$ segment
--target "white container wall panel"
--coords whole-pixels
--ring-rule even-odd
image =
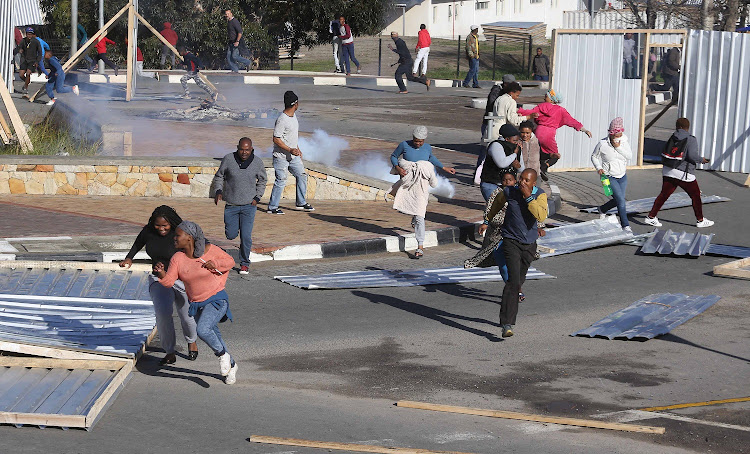
[[[602,138],[606,137],[609,123],[615,117],[622,117],[624,121],[625,131],[631,145],[633,156],[627,165],[637,164],[639,137],[639,120],[641,101],[641,79],[622,79],[622,51],[624,38],[622,34],[564,34],[557,34],[555,48],[556,56],[553,71],[553,87],[563,98],[562,106],[566,108],[570,114],[592,132],[593,136],[590,140],[585,134],[565,126],[557,131],[557,141],[561,157],[555,167],[562,168],[584,168],[593,167],[590,158],[597,141]]]
[[[44,18],[40,6],[39,0],[1,0],[0,3],[14,3],[13,12],[12,16],[13,20],[13,26],[34,25],[42,24]]]
[[[750,173],[750,35],[728,32],[690,30],[686,50],[680,100],[680,114],[691,121],[691,133],[697,137],[701,154],[712,162],[702,167],[715,170]]]
[[[0,55],[4,56],[0,60],[0,75],[5,82],[8,89],[12,91],[13,71],[13,65],[12,58],[15,45],[14,34],[14,29],[12,22],[13,3],[6,0],[0,0]]]

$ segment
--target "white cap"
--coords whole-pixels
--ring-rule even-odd
[[[474,30],[478,30],[479,28],[479,26],[477,25],[471,25],[471,29],[472,31]]]
[[[420,140],[423,140],[427,138],[428,132],[427,128],[424,126],[417,126],[413,131],[413,137]]]

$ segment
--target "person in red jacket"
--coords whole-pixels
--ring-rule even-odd
[[[428,56],[430,51],[431,39],[430,35],[426,28],[426,24],[421,24],[418,34],[418,40],[416,48],[417,56],[414,61],[413,70],[412,72],[414,77],[421,75],[426,75],[427,69]],[[421,62],[423,64],[421,74],[419,70]]]
[[[175,31],[171,28],[172,24],[169,22],[163,22],[163,30],[159,33],[174,47],[176,47],[178,40],[178,36]],[[175,68],[175,54],[164,44],[161,51],[161,58],[160,62],[161,68],[164,68],[165,66],[167,56],[169,55],[171,59],[171,68]]]
[[[357,73],[361,73],[361,66],[354,54],[354,41],[350,26],[346,22],[345,18],[343,15],[339,17],[340,29],[340,33],[339,37],[342,41],[341,58],[345,61],[339,63],[346,68],[346,75],[349,76],[351,72],[350,69],[350,58],[357,68]]]
[[[97,59],[102,61],[108,66],[114,70],[115,76],[119,75],[118,74],[118,69],[117,65],[107,58],[107,53],[106,44],[115,45],[117,44],[110,39],[106,38],[106,32],[97,40],[95,47],[97,52]]]
[[[144,58],[140,47],[136,47],[136,56],[135,71],[137,76],[142,77],[155,78],[159,81],[159,75],[157,72],[149,71],[144,71]],[[125,42],[127,46],[128,40],[126,37]]]

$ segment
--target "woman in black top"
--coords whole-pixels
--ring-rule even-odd
[[[183,333],[188,344],[188,360],[194,360],[198,357],[196,322],[188,313],[189,304],[182,281],[177,281],[172,288],[163,287],[155,276],[150,275],[150,282],[149,291],[154,305],[157,327],[162,346],[167,354],[160,362],[161,365],[172,364],[176,361],[175,349],[176,341],[175,329],[172,315],[173,305],[177,305],[177,311],[181,322]],[[163,205],[156,208],[136,239],[125,260],[120,263],[121,267],[128,268],[132,265],[134,256],[144,247],[154,266],[161,262],[166,270],[172,256],[177,251],[174,243],[175,229],[183,221],[173,208]]]

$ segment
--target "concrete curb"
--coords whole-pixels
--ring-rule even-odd
[[[672,98],[672,92],[654,92],[656,93],[647,96],[647,100],[649,105],[651,104],[660,103],[671,100]]]

